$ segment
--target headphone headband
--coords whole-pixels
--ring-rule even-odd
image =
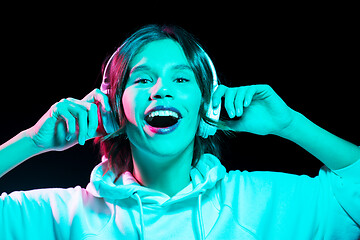
[[[118,52],[120,48],[120,46],[111,56],[107,62],[104,69],[102,77],[102,82],[100,88],[100,89],[103,93],[108,94],[108,92],[110,88],[110,83],[105,80],[107,80],[107,76],[106,74],[109,66],[112,60]]]

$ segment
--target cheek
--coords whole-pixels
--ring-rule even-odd
[[[202,100],[201,92],[199,88],[193,88],[183,92],[179,95],[181,99],[181,101],[187,108],[189,113],[194,119],[195,120],[199,115],[199,111]]]
[[[141,98],[142,95],[137,91],[129,87],[130,88],[126,88],[122,97],[122,102],[125,115],[125,116],[128,121],[129,122],[137,126],[136,117],[136,113],[139,109],[141,106],[138,105],[143,102]]]

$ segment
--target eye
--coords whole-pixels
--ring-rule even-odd
[[[144,84],[151,83],[151,80],[149,79],[143,78],[139,78],[135,80],[134,83],[139,84]]]
[[[176,77],[175,82],[180,83],[185,83],[191,81],[185,78],[177,78]]]

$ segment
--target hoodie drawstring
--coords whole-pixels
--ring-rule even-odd
[[[200,193],[198,197],[198,225],[200,236],[200,240],[204,240],[205,238],[205,233],[203,221],[202,212],[202,193]],[[140,219],[140,231],[139,236],[140,234],[140,239],[143,240],[145,239],[144,234],[145,236],[144,230],[145,232],[144,221],[143,206],[141,200],[141,199],[137,192],[132,193],[135,197],[139,205]]]
[[[142,204],[141,199],[137,192],[134,192],[133,195],[135,196],[137,201],[139,205],[140,221],[140,239],[143,240],[145,239],[144,234],[145,236],[144,232],[145,228],[144,227],[144,219],[143,208]]]
[[[205,239],[205,234],[203,221],[202,212],[202,193],[200,193],[198,197],[198,216],[199,224],[198,228],[199,226],[200,239],[203,240]]]

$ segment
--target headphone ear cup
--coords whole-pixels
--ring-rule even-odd
[[[216,71],[214,65],[212,61],[206,52],[204,51],[206,57],[212,73],[213,81],[213,86],[210,98],[209,104],[204,106],[206,110],[207,108],[207,112],[206,116],[211,119],[215,122],[218,122],[220,116],[221,104],[215,109],[213,109],[212,102],[212,98],[215,91],[217,90],[218,86],[218,80]],[[212,125],[207,124],[202,118],[198,129],[198,135],[204,138],[206,138],[210,135],[214,135],[217,131],[217,127]]]
[[[207,126],[208,124],[201,118],[198,130],[197,135],[203,138],[207,138],[209,134],[207,133],[208,131],[208,126]]]
[[[111,111],[105,111],[101,108],[103,107],[99,107],[99,110],[102,124],[103,128],[107,134],[110,134],[117,131],[120,128],[118,124]],[[109,91],[106,85],[103,83],[100,88],[103,93],[107,95],[109,94]]]
[[[110,134],[117,131],[120,128],[112,113],[113,112],[108,112],[104,111],[100,106],[99,110],[100,110],[102,124],[104,129],[107,134]]]
[[[220,103],[217,107],[217,108],[214,109],[212,103],[212,96],[213,94],[216,90],[218,86],[216,80],[216,84],[213,89],[209,104],[205,104],[205,108],[208,109],[206,115],[209,118],[216,122],[218,121],[220,117],[221,105]],[[202,119],[201,119],[198,130],[197,134],[202,137],[205,138],[206,138],[210,135],[214,135],[216,132],[217,131],[217,127],[209,124],[207,123]]]

